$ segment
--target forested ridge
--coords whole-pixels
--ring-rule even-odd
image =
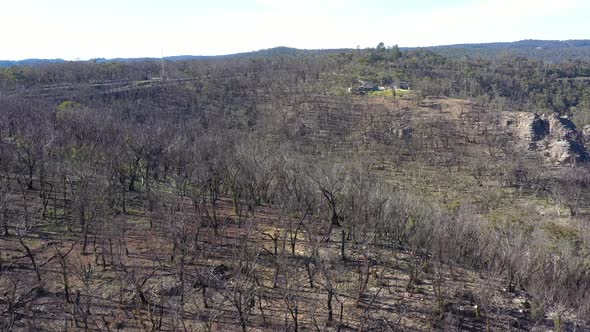
[[[550,63],[557,63],[569,60],[589,60],[590,41],[586,40],[566,40],[562,41],[554,40],[520,40],[522,41],[498,43],[468,44],[462,44],[441,46],[427,47],[441,55],[449,57],[462,57],[466,56],[492,59],[501,56],[509,55],[530,58]]]
[[[583,128],[590,124],[590,61],[579,59],[549,63],[521,56],[447,57],[426,49],[406,50],[382,44],[370,49],[295,52],[286,48],[248,56],[171,60],[62,62],[0,68],[0,325],[3,330],[277,330],[281,331],[564,330],[589,330],[590,236],[590,171],[584,155],[559,163],[530,146],[551,144],[557,128],[563,132],[557,141],[570,140],[582,151],[590,140]],[[368,80],[386,88],[406,81],[411,89],[387,89],[355,96],[346,90]],[[531,124],[532,134],[519,135],[520,123]]]
[[[225,65],[233,63],[251,63],[238,71],[255,70],[253,63],[263,63],[275,57],[278,62],[271,66],[280,70],[285,61],[291,61],[300,66],[318,66],[311,75],[334,73],[344,87],[360,77],[386,85],[399,80],[412,82],[415,89],[421,91],[426,95],[434,95],[472,99],[482,104],[505,109],[546,112],[553,112],[576,117],[578,124],[588,124],[588,110],[590,106],[590,59],[570,57],[551,63],[523,54],[497,51],[505,47],[535,51],[537,45],[563,52],[563,46],[555,47],[550,45],[571,45],[575,49],[588,46],[584,41],[559,42],[555,41],[521,41],[523,42],[443,46],[439,49],[450,50],[469,46],[474,49],[495,50],[492,57],[440,55],[438,48],[424,48],[408,50],[402,53],[397,46],[387,48],[383,43],[374,49],[309,51],[286,48],[278,48],[249,53],[203,59],[166,61],[166,78],[196,77],[203,68],[195,68],[194,62],[200,63],[200,67],[210,68],[221,62]],[[160,76],[161,67],[158,59],[132,62],[126,60],[52,63],[33,66],[15,66],[0,68],[0,86],[4,91],[57,84],[76,84],[92,82],[144,80]]]

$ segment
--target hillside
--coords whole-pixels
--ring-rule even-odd
[[[558,63],[567,60],[586,60],[590,59],[590,40],[567,40],[563,41],[553,40],[521,40],[523,41],[509,42],[485,43],[447,45],[435,46],[426,48],[444,56],[458,58],[467,56],[471,57],[494,58],[505,56],[511,56],[529,58],[551,63]]]
[[[0,327],[12,331],[32,330],[339,331],[590,331],[588,286],[590,282],[590,170],[588,162],[590,128],[581,115],[588,114],[582,72],[590,67],[582,61],[575,69],[566,64],[547,68],[531,60],[526,64],[510,60],[458,62],[427,51],[379,47],[375,49],[307,54],[286,49],[253,58],[191,59],[166,63],[166,77],[157,77],[161,63],[150,60],[127,63],[67,63],[0,71]],[[385,86],[407,79],[412,90],[389,89],[356,95],[345,92],[359,80],[371,80]],[[566,93],[569,102],[552,110]],[[550,90],[562,81],[561,90]]]
[[[214,55],[183,55],[165,56],[162,60],[169,61],[181,61],[211,59],[244,58],[266,57],[279,56],[289,56],[321,54],[326,54],[350,51],[350,49],[325,49],[311,50],[286,47],[274,47],[274,48],[258,50],[259,51],[244,52],[232,54]],[[67,62],[62,59],[26,59],[24,60],[0,60],[0,67],[21,66],[34,66],[46,64]],[[133,62],[158,61],[162,58],[141,57],[142,58],[98,58],[87,60],[91,62],[103,63],[108,62]],[[77,60],[74,62],[87,62]]]

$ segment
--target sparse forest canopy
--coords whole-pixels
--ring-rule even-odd
[[[401,52],[397,45],[390,46],[381,43],[374,49],[311,51],[302,51],[286,48],[279,48],[228,57],[173,61],[166,61],[166,77],[171,78],[193,77],[219,66],[240,67],[240,71],[256,71],[252,64],[273,60],[271,66],[279,70],[291,70],[298,66],[315,65],[316,79],[319,72],[326,74],[336,74],[329,78],[348,86],[351,80],[364,79],[385,85],[398,81],[411,82],[413,87],[427,95],[432,95],[472,99],[483,105],[496,108],[540,112],[551,112],[572,116],[578,125],[590,124],[590,60],[577,58],[570,60],[566,58],[554,63],[546,63],[521,53],[509,52],[498,52],[491,56],[470,55],[444,57],[440,49],[414,49]],[[73,62],[41,64],[33,67],[17,66],[0,68],[0,88],[6,92],[15,89],[30,88],[55,84],[72,84],[134,80],[147,80],[160,76],[161,67],[158,60],[145,61]],[[492,44],[481,49],[492,50],[508,46]],[[511,46],[510,50],[527,50],[531,48]],[[453,50],[457,47],[441,48],[445,50]],[[552,50],[560,49],[544,45]]]
[[[449,58],[427,50],[404,50],[381,43],[375,48],[324,52],[279,50],[245,56],[167,61],[70,62],[0,68],[0,327],[4,330],[229,330],[408,331],[461,329],[494,330],[528,330],[540,326],[564,330],[590,328],[590,218],[590,172],[587,162],[590,116],[590,61],[569,59],[551,65],[527,57]],[[404,81],[412,88],[355,95],[345,92],[360,79],[388,87]],[[579,155],[559,149],[567,142]]]

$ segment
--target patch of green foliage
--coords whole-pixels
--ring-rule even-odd
[[[534,225],[530,224],[523,220],[522,216],[516,215],[506,211],[498,210],[494,210],[487,215],[487,217],[490,222],[488,226],[490,230],[506,232],[512,233],[517,232],[522,232],[525,234],[531,234],[534,230]]]
[[[582,240],[580,237],[579,231],[575,229],[568,225],[558,224],[554,222],[547,222],[541,226],[541,229],[546,232],[553,241],[560,242],[565,242],[572,245],[575,248],[579,248],[582,244]]]
[[[57,106],[57,111],[66,111],[75,110],[81,108],[82,108],[82,104],[79,103],[74,101],[68,100],[66,101],[64,101]]]
[[[75,101],[67,100],[59,104],[56,109],[56,118],[60,121],[66,119],[71,116],[68,114],[73,114],[84,107],[81,103]]]
[[[369,95],[374,96],[389,97],[393,98],[397,97],[401,97],[405,95],[409,95],[411,92],[411,90],[397,89],[387,89],[389,90],[377,91],[373,91],[368,93]]]

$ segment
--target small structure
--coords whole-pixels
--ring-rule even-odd
[[[365,91],[376,91],[378,90],[378,86],[371,82],[360,82],[362,83],[361,86],[357,87],[358,90]]]
[[[410,90],[410,86],[409,82],[401,81],[403,82],[397,82],[391,85],[393,89]]]
[[[362,94],[373,91],[377,91],[381,90],[380,87],[375,84],[371,82],[358,81],[361,85],[356,87],[350,88],[349,87],[349,92],[356,94]]]

